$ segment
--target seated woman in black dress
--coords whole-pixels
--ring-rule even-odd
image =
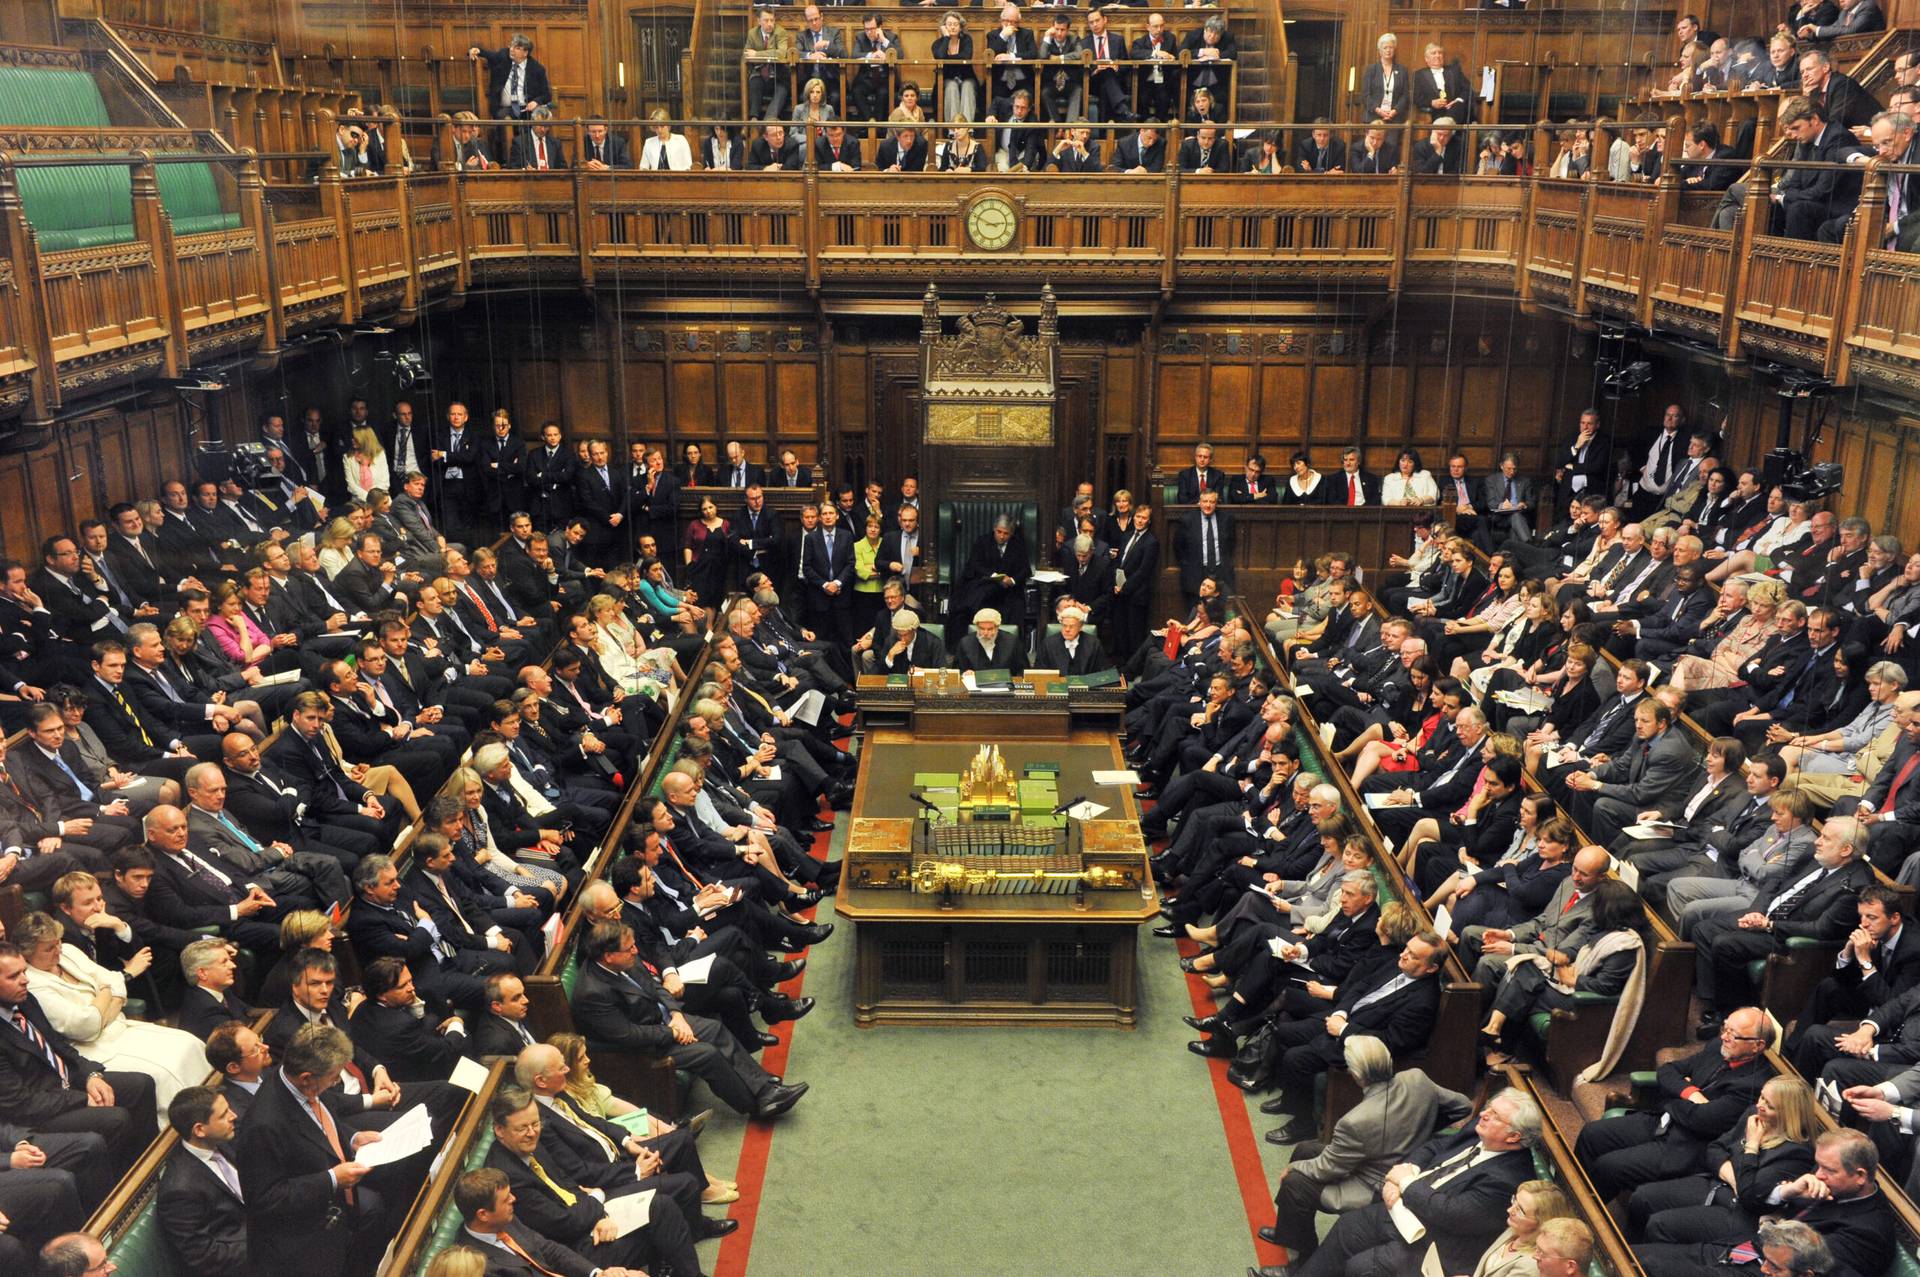
[[[1552,951],[1515,960],[1494,997],[1493,1008],[1480,1032],[1488,1044],[1488,1065],[1499,1068],[1512,1060],[1502,1047],[1510,1024],[1524,1024],[1536,1012],[1573,1008],[1577,992],[1621,999],[1617,1014],[1637,1015],[1640,990],[1644,989],[1646,912],[1635,891],[1617,879],[1605,879],[1594,889],[1594,937],[1572,955]]]

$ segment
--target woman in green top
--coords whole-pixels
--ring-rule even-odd
[[[855,593],[866,597],[871,601],[877,599],[881,592],[884,575],[879,569],[877,557],[881,547],[882,525],[878,516],[869,516],[866,521],[866,536],[854,545],[855,582],[853,588]],[[870,614],[874,609],[856,609],[855,616]]]

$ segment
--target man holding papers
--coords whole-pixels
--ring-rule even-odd
[[[1437,1248],[1442,1273],[1470,1272],[1504,1225],[1503,1209],[1520,1184],[1533,1176],[1530,1149],[1539,1140],[1543,1120],[1536,1104],[1522,1092],[1509,1087],[1484,1106],[1472,1130],[1436,1138],[1387,1172],[1378,1202],[1341,1216],[1320,1246],[1305,1263],[1289,1269],[1290,1277],[1324,1277],[1345,1273],[1403,1273],[1417,1270],[1429,1245]]]
[[[667,1192],[639,1188],[632,1182],[611,1190],[582,1181],[576,1174],[576,1163],[545,1129],[552,1121],[527,1088],[509,1082],[500,1088],[489,1107],[494,1137],[485,1165],[503,1176],[517,1224],[606,1272],[618,1268],[641,1269],[655,1263],[670,1265],[672,1273],[701,1273],[690,1230]],[[614,1201],[644,1195],[643,1227],[625,1230],[615,1216]]]

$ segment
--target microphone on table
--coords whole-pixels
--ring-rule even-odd
[[[1069,799],[1056,806],[1050,814],[1057,815],[1065,814],[1072,808],[1086,800],[1083,794]]]
[[[921,794],[909,792],[908,797],[914,802],[926,810],[938,813],[940,808]]]

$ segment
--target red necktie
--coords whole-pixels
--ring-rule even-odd
[[[535,140],[536,160],[536,167],[543,170],[548,167],[545,149],[543,140],[536,136]]]
[[[1563,907],[1561,916],[1563,916],[1573,908],[1579,901],[1582,897],[1582,893],[1577,891],[1572,893],[1566,903]]]
[[[1889,812],[1895,810],[1897,797],[1903,785],[1920,764],[1920,750],[1911,755],[1893,780],[1886,797],[1879,810]]]
[[[468,596],[479,611],[490,630],[497,630],[498,627],[476,589],[470,585],[466,587]]]
[[[1355,506],[1359,504],[1359,498],[1357,477],[1349,475],[1349,485],[1348,502],[1349,506]]]

